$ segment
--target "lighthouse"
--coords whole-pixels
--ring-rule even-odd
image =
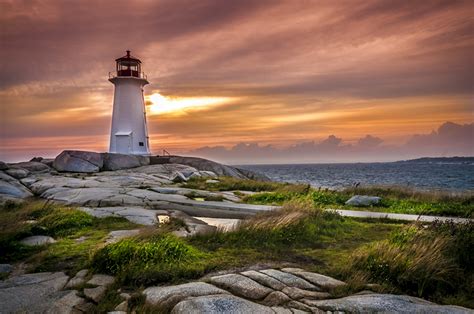
[[[145,106],[143,92],[143,88],[148,82],[146,76],[141,70],[141,61],[131,55],[128,49],[126,55],[120,58],[116,59],[116,71],[109,73],[109,81],[115,85],[114,96],[109,152],[114,153],[144,155],[150,155],[149,141],[147,127]]]

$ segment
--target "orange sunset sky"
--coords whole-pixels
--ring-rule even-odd
[[[425,156],[474,155],[474,113],[473,92],[474,72],[473,1],[246,1],[0,1],[0,55],[1,145],[0,160],[9,161],[25,160],[34,156],[53,157],[64,149],[108,151],[114,85],[108,82],[108,72],[114,70],[114,59],[124,55],[126,48],[141,59],[150,84],[145,87],[148,123],[152,150],[203,156],[230,163],[275,162],[336,162],[392,160]]]

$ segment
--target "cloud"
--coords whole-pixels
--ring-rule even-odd
[[[271,145],[263,145],[256,143],[240,143],[229,148],[221,146],[200,148],[187,152],[191,155],[214,159],[224,162],[237,164],[242,163],[287,163],[310,162],[352,162],[375,161],[390,161],[427,156],[474,156],[474,123],[462,125],[450,122],[446,122],[430,134],[412,135],[408,141],[402,145],[397,146],[389,145],[383,145],[383,139],[370,135],[358,139],[355,144],[345,143],[342,138],[331,135],[319,142],[312,141],[304,142],[286,147],[278,148]]]
[[[472,1],[334,1],[330,2],[246,0],[241,1],[187,0],[143,1],[119,0],[100,1],[96,3],[32,0],[30,1],[0,1],[0,58],[6,61],[1,64],[0,91],[0,138],[2,146],[1,158],[14,159],[9,152],[21,151],[24,158],[49,150],[48,143],[77,141],[82,149],[107,148],[114,85],[108,82],[108,72],[114,69],[114,59],[129,49],[141,59],[151,84],[145,87],[145,95],[160,94],[170,99],[236,99],[232,102],[180,115],[149,115],[150,138],[156,151],[164,148],[177,152],[190,151],[200,146],[229,147],[242,143],[261,143],[258,147],[238,148],[247,152],[268,150],[267,155],[283,147],[295,146],[294,150],[312,149],[341,151],[366,150],[395,145],[399,147],[410,135],[426,133],[445,121],[463,124],[472,122],[472,83],[474,42],[472,38]],[[376,145],[377,139],[357,140],[374,133],[385,141]],[[323,144],[311,140],[324,138],[330,134],[338,135]],[[437,152],[435,146],[425,152]],[[451,149],[443,144],[447,153]]]

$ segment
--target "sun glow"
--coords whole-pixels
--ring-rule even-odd
[[[204,110],[208,108],[225,104],[235,100],[235,97],[167,97],[162,95],[158,93],[154,93],[151,95],[146,97],[151,103],[148,108],[150,114],[169,114],[178,115],[185,114],[189,111]]]

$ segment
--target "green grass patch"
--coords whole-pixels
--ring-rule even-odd
[[[113,230],[130,229],[138,227],[123,218],[114,217],[96,218],[73,208],[42,201],[36,201],[12,208],[0,208],[0,262],[11,263],[22,260],[27,262],[30,271],[64,271],[72,273],[88,265],[90,256],[102,245],[109,232]],[[22,245],[19,240],[32,235],[49,235],[56,239],[57,243],[33,247]]]
[[[474,198],[473,194],[468,192],[462,193],[450,193],[437,191],[431,192],[424,192],[406,188],[394,187],[365,187],[351,188],[340,191],[335,191],[320,189],[310,189],[304,190],[298,187],[295,192],[291,190],[291,184],[284,188],[279,188],[273,191],[268,191],[246,196],[243,198],[244,202],[255,204],[264,204],[279,205],[291,200],[305,200],[310,199],[318,208],[333,208],[398,213],[467,217],[474,218]],[[345,202],[355,195],[362,195],[379,196],[383,200],[377,205],[365,207],[357,207],[345,205]]]
[[[363,278],[367,281],[379,283],[393,291],[423,297],[438,302],[456,304],[473,308],[474,283],[474,223],[456,224],[449,222],[436,222],[427,226],[416,224],[409,225],[391,235],[388,239],[361,248],[352,256],[349,265],[341,268],[343,273],[349,279],[354,276]]]

